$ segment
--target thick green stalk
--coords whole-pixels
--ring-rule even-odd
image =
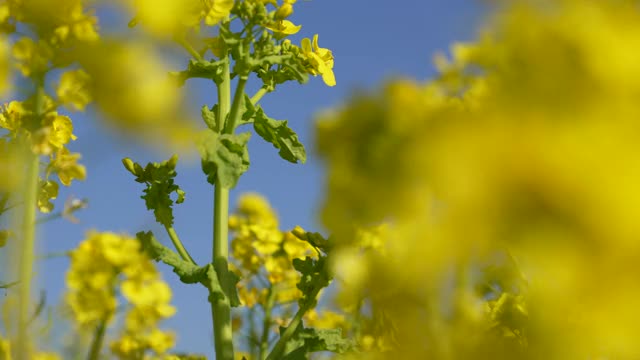
[[[216,184],[214,194],[213,245],[213,250],[212,259],[214,267],[218,276],[226,276],[228,269],[228,222],[229,200],[229,189]],[[210,296],[212,313],[216,359],[221,360],[233,360],[234,356],[232,336],[231,310],[229,300],[225,297]],[[227,61],[223,68],[222,80],[217,84],[218,88],[218,119],[224,120],[230,112],[231,96],[229,62]]]
[[[30,312],[31,296],[31,283],[33,275],[33,269],[35,257],[35,247],[36,209],[38,193],[39,169],[39,155],[32,153],[29,139],[25,143],[25,161],[27,165],[26,177],[24,184],[24,211],[22,221],[22,236],[21,251],[19,267],[19,310],[18,323],[17,360],[29,359],[29,333],[28,329]],[[44,104],[44,76],[37,81],[35,100],[35,112],[38,119],[42,116]]]
[[[29,359],[29,342],[28,338],[29,333],[28,328],[31,300],[31,283],[33,271],[35,244],[35,225],[39,170],[39,156],[33,153],[27,148],[28,166],[25,184],[25,198],[22,228],[22,241],[20,245],[21,251],[19,269],[19,310],[17,352],[16,354],[18,359]]]

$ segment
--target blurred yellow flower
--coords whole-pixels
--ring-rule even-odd
[[[56,94],[60,102],[73,110],[84,111],[87,104],[91,102],[91,94],[89,93],[90,79],[89,75],[84,70],[79,69],[64,72],[60,77],[60,81],[56,90]]]

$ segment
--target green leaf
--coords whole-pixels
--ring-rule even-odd
[[[170,75],[176,82],[180,86],[184,85],[185,81],[191,78],[202,78],[214,80],[215,82],[219,82],[223,70],[222,66],[226,60],[214,61],[200,61],[193,59],[191,59],[186,70],[170,73]]]
[[[206,124],[211,130],[216,131],[217,131],[219,124],[218,120],[217,119],[217,109],[218,105],[216,104],[213,108],[209,109],[206,105],[202,107],[201,112],[202,118]]]
[[[295,163],[299,162],[306,163],[306,152],[304,146],[299,140],[297,134],[287,126],[287,120],[276,120],[268,117],[260,107],[258,107],[253,116],[254,120],[253,124],[256,133],[279,150],[279,155],[284,159],[290,162]]]
[[[166,226],[172,226],[174,217],[172,209],[174,202],[171,197],[172,193],[176,192],[177,198],[174,203],[181,204],[185,198],[185,192],[178,185],[174,183],[174,179],[177,174],[175,167],[179,158],[175,155],[168,160],[161,163],[149,163],[143,168],[138,164],[127,158],[123,159],[123,164],[126,169],[136,177],[135,182],[144,183],[147,187],[143,191],[141,198],[145,200],[145,203],[148,210],[153,210],[156,221]]]
[[[306,306],[310,301],[313,305],[316,301],[314,290],[326,287],[330,284],[332,277],[329,273],[326,265],[327,261],[326,257],[322,256],[318,259],[314,259],[308,256],[304,260],[297,258],[292,261],[293,267],[302,275],[296,287],[300,289],[303,294],[299,301],[300,306]]]
[[[304,328],[301,324],[296,330],[293,336],[287,343],[283,360],[298,360],[307,359],[306,354],[314,352],[325,351],[329,351],[341,354],[351,351],[356,350],[356,345],[354,340],[343,338],[341,329],[324,329]],[[286,328],[280,327],[280,333],[282,334]]]
[[[198,146],[202,160],[202,170],[207,176],[207,181],[214,185],[219,185],[228,188],[233,188],[237,183],[241,175],[248,170],[250,164],[247,144],[251,134],[247,132],[235,135],[231,134],[225,134],[221,135],[210,131],[205,131],[200,140]]]

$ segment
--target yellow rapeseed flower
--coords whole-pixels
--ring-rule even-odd
[[[331,50],[324,48],[320,48],[318,45],[318,33],[313,38],[313,42],[308,38],[304,38],[301,43],[302,54],[304,55],[309,63],[309,72],[313,75],[321,75],[326,85],[331,86],[335,86],[336,84],[335,76],[333,72],[334,60]]]
[[[91,94],[89,93],[90,77],[85,71],[79,69],[64,72],[60,77],[60,81],[56,89],[56,94],[60,102],[70,108],[75,110],[84,111],[87,104],[91,102]]]

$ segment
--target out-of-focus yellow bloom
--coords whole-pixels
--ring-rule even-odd
[[[44,115],[41,128],[32,134],[32,149],[36,154],[49,155],[53,153],[54,151],[64,149],[64,147],[70,140],[76,140],[76,136],[72,134],[73,128],[72,122],[67,116],[63,116],[54,111]]]
[[[135,354],[141,355],[149,349],[160,356],[175,344],[173,334],[157,329],[158,322],[175,314],[175,309],[170,305],[171,291],[167,284],[163,282],[153,263],[142,251],[138,240],[110,233],[89,232],[86,240],[71,254],[71,266],[67,275],[67,283],[69,290],[66,299],[72,310],[76,321],[81,327],[94,326],[103,321],[111,321],[117,304],[116,289],[119,283],[121,292],[130,305],[127,313],[123,331],[120,337],[111,344],[112,352],[123,358],[129,358]]]
[[[61,356],[55,353],[47,352],[39,352],[35,354],[34,354],[32,359],[35,360],[62,360]]]
[[[329,310],[325,310],[320,314],[314,309],[313,309],[306,313],[304,318],[305,326],[310,327],[321,329],[327,329],[346,328],[348,325],[344,315]]]
[[[89,93],[90,81],[91,80],[89,76],[85,71],[79,69],[77,70],[71,70],[63,73],[60,78],[60,81],[56,90],[56,94],[61,103],[75,110],[84,111],[86,105],[91,102],[91,94]]]
[[[308,61],[310,66],[309,71],[312,75],[321,75],[326,85],[331,86],[335,86],[336,84],[335,76],[333,72],[334,60],[331,50],[324,48],[320,48],[318,45],[318,33],[313,38],[313,42],[308,38],[303,38],[301,45],[302,53]]]
[[[300,279],[300,275],[292,266],[292,259],[316,255],[312,247],[289,232],[281,232],[278,227],[278,218],[266,199],[257,194],[249,193],[241,196],[238,202],[237,211],[229,217],[229,227],[234,233],[232,244],[232,257],[236,264],[236,268],[242,275],[243,279],[239,284],[239,295],[244,304],[248,306],[253,306],[257,303],[264,303],[267,298],[266,294],[267,288],[261,291],[249,284],[257,276],[264,276],[271,286],[277,303],[287,303],[300,299],[301,293],[296,286]]]
[[[40,41],[36,42],[28,37],[22,37],[13,45],[12,52],[13,57],[18,61],[17,65],[23,76],[27,77],[36,74],[40,74],[46,70],[50,61],[53,56],[53,48],[44,41]]]
[[[197,0],[135,0],[133,3],[137,20],[148,30],[152,33],[158,36],[169,36],[178,33],[184,29],[197,26],[201,18],[204,11],[203,1]],[[127,2],[129,6],[132,2]]]
[[[40,183],[37,204],[39,210],[43,213],[49,213],[55,207],[51,201],[56,199],[58,195],[59,187],[57,182],[49,180],[45,181],[40,181]]]
[[[8,41],[5,36],[0,36],[0,94],[4,94],[8,90],[10,89],[10,82],[9,84],[10,76],[10,47]],[[1,12],[2,7],[0,7]]]
[[[228,17],[234,5],[234,0],[205,0],[205,23],[210,26],[216,25],[218,23]]]
[[[12,101],[7,105],[6,103],[3,107],[2,112],[0,115],[0,127],[9,130],[10,132],[14,132],[18,130],[22,123],[22,117],[26,115],[27,113],[23,103],[19,101]]]
[[[398,80],[387,86],[380,96],[357,97],[344,109],[325,117],[332,120],[321,123],[318,144],[329,165],[329,193],[322,219],[345,251],[336,261],[338,279],[354,267],[360,291],[350,297],[366,296],[379,322],[389,318],[391,349],[384,357],[461,359],[481,356],[500,359],[545,357],[550,359],[614,357],[631,359],[640,356],[637,300],[640,290],[637,284],[640,227],[635,215],[639,213],[640,151],[638,131],[640,70],[634,50],[639,45],[640,15],[636,1],[505,1],[477,44],[454,45],[451,60],[436,59],[442,75],[427,85]],[[490,300],[462,291],[471,285],[451,276],[453,269],[476,269],[507,247],[531,283],[525,295],[505,288]],[[358,226],[374,224],[389,221],[384,254],[347,250],[355,242]],[[486,312],[479,311],[478,303],[486,305]]]
[[[57,41],[64,42],[72,38],[80,41],[89,42],[98,40],[99,36],[97,26],[97,18],[90,14],[85,13],[82,3],[78,2],[72,6],[69,12],[61,24],[56,27],[54,31]]]
[[[11,346],[10,341],[1,337],[0,338],[0,359],[6,360],[10,360],[12,359],[11,350]]]
[[[70,186],[72,180],[84,180],[86,177],[86,168],[77,162],[81,156],[79,153],[71,153],[67,148],[62,148],[55,153],[51,158],[50,163],[47,169],[48,174],[53,173],[57,174],[62,184],[66,186]]]
[[[143,140],[162,139],[165,147],[172,139],[174,143],[186,141],[185,137],[193,133],[181,106],[181,93],[167,75],[169,67],[161,61],[162,57],[150,46],[139,43],[127,43],[111,41],[103,41],[98,45],[86,47],[80,50],[79,58],[84,70],[90,75],[91,81],[90,92],[93,96],[97,108],[106,114],[111,123],[128,133],[134,132]]]

